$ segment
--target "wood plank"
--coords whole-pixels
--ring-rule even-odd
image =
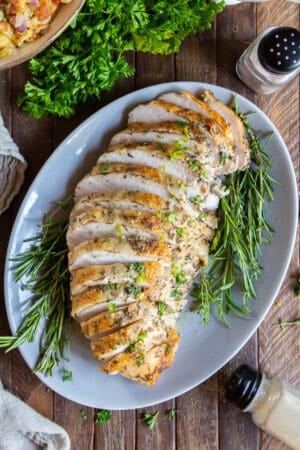
[[[72,450],[93,450],[94,436],[94,412],[93,408],[88,408],[75,403],[61,397],[57,394],[54,395],[54,414],[55,422],[62,426],[70,435]],[[87,414],[87,419],[82,418],[80,412],[84,410]]]
[[[207,381],[191,391],[176,399],[178,413],[177,414],[177,450],[194,450],[198,449],[205,450],[214,450],[218,449],[218,405],[217,401],[218,397],[218,376],[216,375]]]
[[[137,428],[136,441],[136,449],[141,450],[155,450],[159,449],[168,450],[176,450],[176,441],[175,428],[176,422],[174,419],[170,419],[167,414],[172,409],[176,408],[174,399],[170,401],[146,408],[141,408],[136,411]],[[151,431],[142,419],[144,413],[146,412],[152,415],[158,411],[159,413],[154,427]]]
[[[255,39],[256,21],[256,6],[252,4],[242,4],[240,5],[228,7],[217,19],[217,83],[222,86],[226,87],[243,95],[249,99],[255,102],[256,95],[239,80],[235,72],[235,66],[238,59],[251,40]],[[235,407],[224,400],[223,386],[228,376],[236,367],[242,363],[249,363],[252,367],[257,367],[257,334],[254,334],[248,342],[243,348],[219,373],[219,450],[231,450],[234,448],[241,450],[255,450],[259,448],[259,433],[248,415],[244,414]]]
[[[235,66],[237,61],[244,50],[256,36],[256,18],[255,20],[256,5],[249,3],[227,7],[217,18],[217,84],[236,91],[253,101],[255,100],[255,96],[253,92],[240,81],[235,71]],[[241,16],[243,19],[241,22]]]
[[[174,60],[174,55],[166,56],[157,55],[153,55],[146,53],[138,52],[136,55],[136,76],[135,80],[136,88],[137,89],[156,84],[172,81],[175,79]]]
[[[278,297],[259,330],[259,352],[260,368],[270,376],[277,376],[299,385],[300,381],[300,371],[299,360],[294,356],[300,353],[300,331],[299,327],[288,328],[284,330],[274,326],[280,319],[289,320],[300,316],[300,304],[295,298],[293,290],[295,282],[295,278],[299,273],[299,233],[289,270]],[[287,87],[269,96],[259,96],[258,104],[267,114],[278,128],[291,154],[296,172],[299,178],[299,86],[297,78],[291,82]],[[299,6],[290,2],[280,0],[262,8],[262,5],[258,5],[257,14],[258,33],[270,26],[283,25],[292,26],[299,29]],[[262,432],[261,437],[261,450],[287,450],[288,447]]]
[[[176,67],[176,80],[196,81],[215,84],[217,79],[216,62],[217,55],[216,52],[216,25],[215,23],[211,30],[205,31],[189,37],[184,41],[179,52],[175,57]]]
[[[28,76],[24,64],[12,70],[12,89],[11,93],[12,107],[12,123],[11,125],[13,138],[19,147],[20,151],[28,162],[28,167],[26,174],[25,181],[20,193],[14,202],[11,208],[11,212],[13,219],[16,214],[22,199],[36,174],[44,162],[48,157],[52,150],[52,123],[51,119],[45,119],[38,121],[24,113],[16,107],[16,100]],[[19,352],[12,353],[12,380],[11,391],[21,398],[30,403],[31,402],[41,412],[52,418],[52,394],[49,394],[41,389],[42,385],[41,381],[31,371],[26,365]]]
[[[135,421],[135,410],[129,411],[112,411],[112,417],[110,421],[103,425],[95,425],[95,437],[94,450],[129,450],[135,448],[135,436],[136,432]]]
[[[218,373],[219,379],[219,450],[231,450],[237,448],[240,450],[255,450],[259,448],[259,433],[257,428],[253,423],[249,414],[244,414],[235,406],[226,401],[224,394],[224,386],[229,377],[238,366],[245,363],[254,368],[258,366],[257,353],[257,336],[256,332],[252,337],[237,355]]]

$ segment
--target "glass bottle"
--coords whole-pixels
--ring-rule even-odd
[[[297,29],[290,27],[271,27],[262,32],[243,53],[236,64],[236,71],[240,79],[249,87],[256,92],[262,94],[270,94],[285,85],[295,77],[300,71],[300,33]]]
[[[267,432],[291,447],[300,450],[300,391],[284,381],[277,379],[268,379],[266,376],[244,364],[238,367],[232,375],[226,385],[225,395],[228,400],[235,404],[245,412],[251,413],[254,423]]]

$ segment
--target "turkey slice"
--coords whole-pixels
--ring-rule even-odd
[[[202,94],[202,98],[210,107],[223,116],[226,121],[230,124],[232,132],[235,149],[236,153],[237,151],[238,159],[237,170],[243,170],[249,165],[250,161],[250,155],[248,142],[245,133],[243,124],[240,118],[235,114],[233,110],[223,103],[215,98],[214,94],[210,91],[206,91]]]
[[[123,264],[119,263],[108,265],[93,265],[73,271],[71,275],[71,281],[70,285],[71,291],[71,295],[76,295],[82,292],[88,287],[92,287],[98,285],[116,284],[125,283],[132,284],[137,283],[141,286],[150,286],[166,276],[166,269],[160,262],[154,261],[149,261],[149,262],[134,264]]]
[[[171,263],[171,251],[165,243],[154,240],[146,240],[137,237],[135,238],[116,238],[98,239],[93,241],[82,243],[69,252],[69,267],[71,271],[91,265],[95,265],[121,263],[133,263],[149,261],[160,261],[167,265]]]
[[[170,367],[173,362],[178,346],[181,337],[177,334],[175,329],[170,332],[170,337],[158,345],[154,345],[150,348],[146,350],[138,350],[134,352],[124,352],[115,356],[101,367],[100,370],[112,375],[119,374],[134,381],[150,386],[155,384],[162,371]]]
[[[143,319],[119,329],[112,333],[98,339],[90,342],[91,349],[95,358],[99,360],[104,360],[111,358],[119,353],[124,352],[128,347],[129,351],[133,343],[138,343],[138,346],[142,345],[148,347],[160,344],[169,337],[171,330],[175,328],[176,318],[168,317],[160,319]]]

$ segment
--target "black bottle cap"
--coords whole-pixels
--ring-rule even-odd
[[[290,27],[277,27],[272,30],[266,35],[262,39],[258,47],[258,57],[263,67],[269,71],[279,74],[289,73],[300,66],[300,33],[297,29]]]
[[[261,373],[251,368],[247,365],[243,364],[235,370],[226,384],[225,389],[225,395],[228,400],[233,403],[241,409],[245,409],[249,404],[255,395],[260,385],[262,377]]]

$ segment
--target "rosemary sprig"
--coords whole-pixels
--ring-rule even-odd
[[[205,271],[201,274],[199,282],[195,284],[192,294],[195,300],[190,308],[202,315],[203,322],[207,324],[214,304],[217,305],[218,314],[227,325],[226,314],[231,313],[243,318],[247,318],[250,311],[249,301],[256,297],[253,281],[260,277],[262,269],[259,263],[259,258],[262,244],[269,244],[271,240],[272,228],[266,219],[264,209],[265,202],[273,200],[273,184],[277,182],[270,176],[269,171],[271,167],[271,157],[265,153],[264,147],[268,142],[263,137],[256,134],[249,123],[248,116],[240,113],[235,101],[233,108],[240,117],[244,125],[250,148],[251,165],[247,170],[233,173],[227,177],[225,184],[229,194],[220,200],[219,213],[219,228],[212,243],[210,262]],[[238,284],[242,286],[243,302],[240,306],[234,299],[233,286]]]
[[[52,375],[54,367],[58,365],[64,354],[65,345],[69,345],[69,339],[66,338],[64,325],[69,319],[70,312],[69,291],[69,277],[67,255],[66,233],[68,225],[68,220],[55,221],[54,216],[57,210],[51,215],[47,215],[43,223],[40,227],[40,233],[24,242],[31,242],[30,248],[10,260],[16,264],[12,268],[16,282],[24,282],[23,288],[32,292],[31,304],[26,311],[22,321],[14,336],[0,336],[0,347],[5,348],[7,352],[20,346],[25,343],[34,341],[38,330],[42,329],[40,357],[33,372],[41,372],[47,375]],[[58,209],[65,209],[65,202],[61,202]]]

